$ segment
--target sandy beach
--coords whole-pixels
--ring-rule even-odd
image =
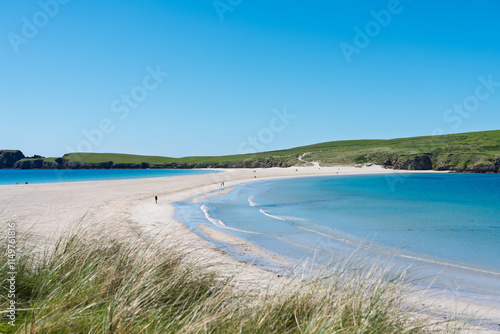
[[[388,182],[397,183],[401,175],[409,172],[388,170],[379,166],[361,167],[344,166],[330,167],[320,167],[316,165],[307,167],[256,169],[232,169],[212,174],[124,180],[18,185],[0,186],[0,222],[4,227],[10,222],[16,222],[18,234],[28,233],[39,249],[49,246],[64,233],[77,229],[85,229],[94,234],[116,238],[140,238],[146,241],[155,238],[166,245],[173,244],[181,249],[187,259],[191,259],[216,270],[234,276],[242,286],[267,286],[279,283],[282,278],[255,265],[242,262],[224,253],[174,219],[174,203],[221,189],[220,183],[224,182],[226,187],[267,179],[307,176],[332,175],[388,174]],[[438,314],[451,314],[466,312],[481,318],[490,323],[495,322],[500,323],[500,305],[496,307],[470,304],[455,300],[414,298],[413,300],[430,305]],[[230,244],[254,255],[278,262],[286,260],[278,256],[271,254],[249,242],[210,228],[205,228],[204,233],[214,240]],[[158,203],[153,199],[158,195]]]

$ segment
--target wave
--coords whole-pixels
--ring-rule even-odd
[[[216,226],[224,228],[227,228],[227,225],[222,221],[218,219],[216,219],[210,216],[208,207],[204,204],[200,207],[200,208],[204,213],[207,220],[208,220],[214,224]]]
[[[258,210],[265,215],[271,218],[283,221],[292,222],[301,222],[308,221],[306,220],[308,219],[299,217],[291,216],[273,215],[262,209]]]
[[[248,199],[248,201],[250,205],[250,206],[254,207],[258,206],[258,204],[254,202],[255,198],[255,196],[254,195],[250,195]]]
[[[240,232],[252,234],[267,235],[267,234],[256,232],[240,229],[227,226],[223,221],[212,217],[210,214],[209,209],[204,203],[200,208],[204,213],[206,219],[216,226],[221,228]]]

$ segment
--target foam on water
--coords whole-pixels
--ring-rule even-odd
[[[283,221],[292,222],[303,222],[307,220],[308,219],[298,217],[290,216],[271,215],[268,211],[262,209],[258,210],[265,215],[271,218],[272,218]]]
[[[257,205],[258,207],[258,204],[254,202],[255,198],[255,196],[251,195],[248,198],[248,199],[250,206],[256,207]]]
[[[210,215],[208,207],[204,204],[199,208],[204,212],[205,216],[205,218],[215,225],[216,226],[224,228],[227,228],[226,224],[223,222],[221,220],[212,218]]]
[[[205,216],[206,219],[216,226],[224,229],[229,230],[245,233],[256,234],[262,234],[260,233],[254,232],[246,230],[230,227],[225,224],[222,220],[214,218],[210,215],[210,210],[207,206],[207,205],[203,204],[200,208],[203,212]]]

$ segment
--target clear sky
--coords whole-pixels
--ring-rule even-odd
[[[500,129],[500,2],[495,0],[481,1],[433,1],[429,0],[363,1],[177,0],[107,1],[85,0],[54,0],[26,1],[6,0],[0,2],[0,149],[20,149],[27,155],[59,156],[70,151],[110,152],[168,156],[221,155],[281,149],[333,140],[401,137]]]

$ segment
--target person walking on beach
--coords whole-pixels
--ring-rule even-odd
[[[158,197],[156,195],[155,198],[155,203],[157,204]]]

